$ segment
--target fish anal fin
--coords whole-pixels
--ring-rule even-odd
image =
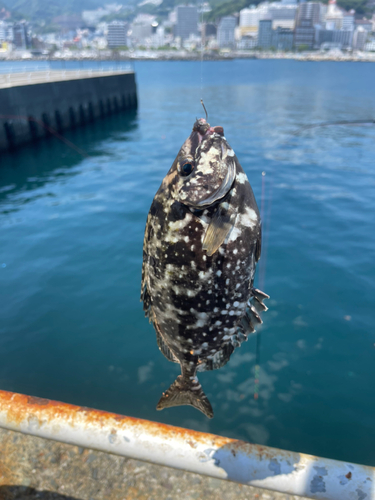
[[[223,348],[219,351],[215,353],[212,357],[206,359],[204,367],[204,370],[208,371],[213,370],[219,369],[227,364],[234,349],[233,345],[229,342],[229,343],[225,344]],[[198,370],[199,372],[199,365]]]
[[[207,253],[207,255],[212,256],[224,242],[226,238],[232,229],[235,223],[236,215],[234,209],[229,200],[220,203],[217,208],[206,231],[203,242],[203,248]]]
[[[193,379],[185,378],[179,375],[176,380],[162,396],[159,401],[156,407],[157,410],[161,410],[167,408],[176,406],[189,405],[193,406],[204,414],[209,418],[213,418],[213,412],[212,407],[207,397],[203,391],[196,377],[191,378]]]

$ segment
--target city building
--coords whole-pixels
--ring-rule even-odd
[[[256,7],[253,5],[248,8],[242,9],[240,12],[239,25],[242,36],[248,33],[257,33],[258,31],[259,21],[263,19],[263,12],[261,6]]]
[[[30,47],[30,41],[27,30],[28,27],[26,22],[24,21],[20,21],[22,22],[14,23],[13,26],[13,43],[16,49],[26,49]]]
[[[113,21],[108,25],[108,29],[107,40],[109,48],[114,48],[128,45],[127,44],[127,36],[128,26],[125,22],[117,21]]]
[[[235,30],[237,23],[236,17],[230,16],[224,16],[220,21],[217,31],[217,38],[218,44],[220,48],[235,48]]]
[[[252,49],[256,48],[258,45],[258,38],[257,34],[252,33],[248,33],[248,34],[243,35],[241,39],[238,43],[237,46],[240,50]]]
[[[146,43],[146,39],[148,39],[152,36],[153,32],[153,27],[151,23],[137,24],[132,23],[131,28],[131,35],[132,43],[135,45],[143,45]]]
[[[353,30],[346,30],[340,29],[330,30],[322,28],[318,25],[316,28],[316,37],[315,39],[317,47],[323,49],[330,49],[335,48],[342,49],[346,50],[352,48],[353,38]]]
[[[198,34],[198,10],[196,6],[188,5],[180,5],[176,7],[176,23],[174,27],[174,35],[182,40],[188,39],[191,34],[195,35]]]
[[[342,24],[342,28],[343,30],[347,30],[354,31],[355,27],[355,11],[353,10],[348,11],[350,12],[344,12],[343,15]]]
[[[0,21],[0,42],[2,42],[7,41],[8,27],[8,23],[4,22],[5,21]]]
[[[239,24],[241,37],[249,33],[257,33],[259,28],[260,21],[267,20],[272,20],[272,29],[276,30],[279,27],[293,30],[295,26],[296,11],[298,7],[295,0],[283,0],[280,2],[262,2],[257,7],[251,6],[240,11],[240,19]]]
[[[270,3],[268,9],[268,13],[273,22],[271,27],[275,30],[279,27],[288,29],[293,30],[295,27],[295,21],[297,9],[298,7],[296,3],[291,1],[282,0],[281,2],[276,2]]]
[[[293,30],[287,28],[283,28],[279,26],[276,30],[272,30],[271,46],[279,50],[292,50],[294,42],[294,34]]]
[[[271,47],[272,43],[272,20],[261,20],[260,22],[259,20],[258,42],[258,46],[261,48],[265,49],[269,49]]]
[[[366,31],[369,33],[372,31],[372,23],[370,20],[364,19],[358,19],[356,20],[355,21],[355,28],[357,28],[361,27]]]
[[[320,25],[325,14],[326,9],[324,5],[316,2],[305,2],[299,4],[296,19],[296,24],[294,36],[294,45],[297,49],[303,47],[303,48],[312,49],[315,44],[315,26]]]
[[[355,29],[353,36],[353,49],[356,50],[364,50],[367,40],[369,36],[369,31],[368,31],[360,25],[359,27]]]
[[[367,41],[364,47],[365,52],[366,51],[369,51],[374,52],[375,50],[375,39],[373,38],[371,38],[371,39]]]
[[[324,13],[325,15],[326,6],[317,2],[305,2],[299,4],[297,12],[296,21],[296,26],[313,26],[317,24],[322,24]],[[305,22],[309,20],[309,23]]]

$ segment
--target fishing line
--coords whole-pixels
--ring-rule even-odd
[[[273,183],[273,179],[271,179],[271,186],[269,190],[269,196],[267,197],[269,200],[267,207],[267,215],[265,219],[265,212],[266,172],[262,171],[262,184],[261,207],[261,218],[264,223],[265,245],[264,244],[263,258],[260,265],[259,282],[259,286],[260,290],[264,291],[267,256],[269,236],[270,219],[271,215]],[[258,401],[259,395],[260,374],[261,330],[261,326],[260,324],[256,338],[256,356],[254,370],[254,399]]]
[[[20,115],[0,115],[0,118],[5,119],[23,119],[32,122],[36,123],[53,135],[58,139],[64,143],[69,147],[74,150],[79,154],[84,157],[88,157],[88,154],[83,150],[78,147],[73,143],[60,134],[54,129],[42,121],[37,119],[33,117],[24,116]]]
[[[200,56],[201,61],[200,63],[201,83],[201,102],[203,103],[202,98],[203,100],[203,28],[204,30],[203,21],[203,1],[201,4],[201,31]]]

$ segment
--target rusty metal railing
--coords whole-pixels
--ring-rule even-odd
[[[191,472],[290,494],[325,500],[375,500],[375,468],[333,460],[252,444],[246,442],[106,412],[39,398],[4,391],[0,391],[0,427],[10,430],[145,461]]]

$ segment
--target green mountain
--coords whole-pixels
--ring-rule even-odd
[[[13,12],[17,12],[21,13],[26,17],[34,21],[47,21],[53,18],[64,14],[79,13],[83,10],[93,10],[103,6],[106,3],[111,3],[111,0],[106,1],[100,0],[19,0],[0,0],[0,2],[3,2],[7,9]],[[122,2],[122,3],[132,5],[134,2]]]
[[[231,15],[238,12],[244,8],[248,7],[250,4],[255,5],[259,4],[261,0],[212,0],[209,2],[212,10],[209,13],[205,14],[205,20],[211,22],[219,20],[222,17]]]

